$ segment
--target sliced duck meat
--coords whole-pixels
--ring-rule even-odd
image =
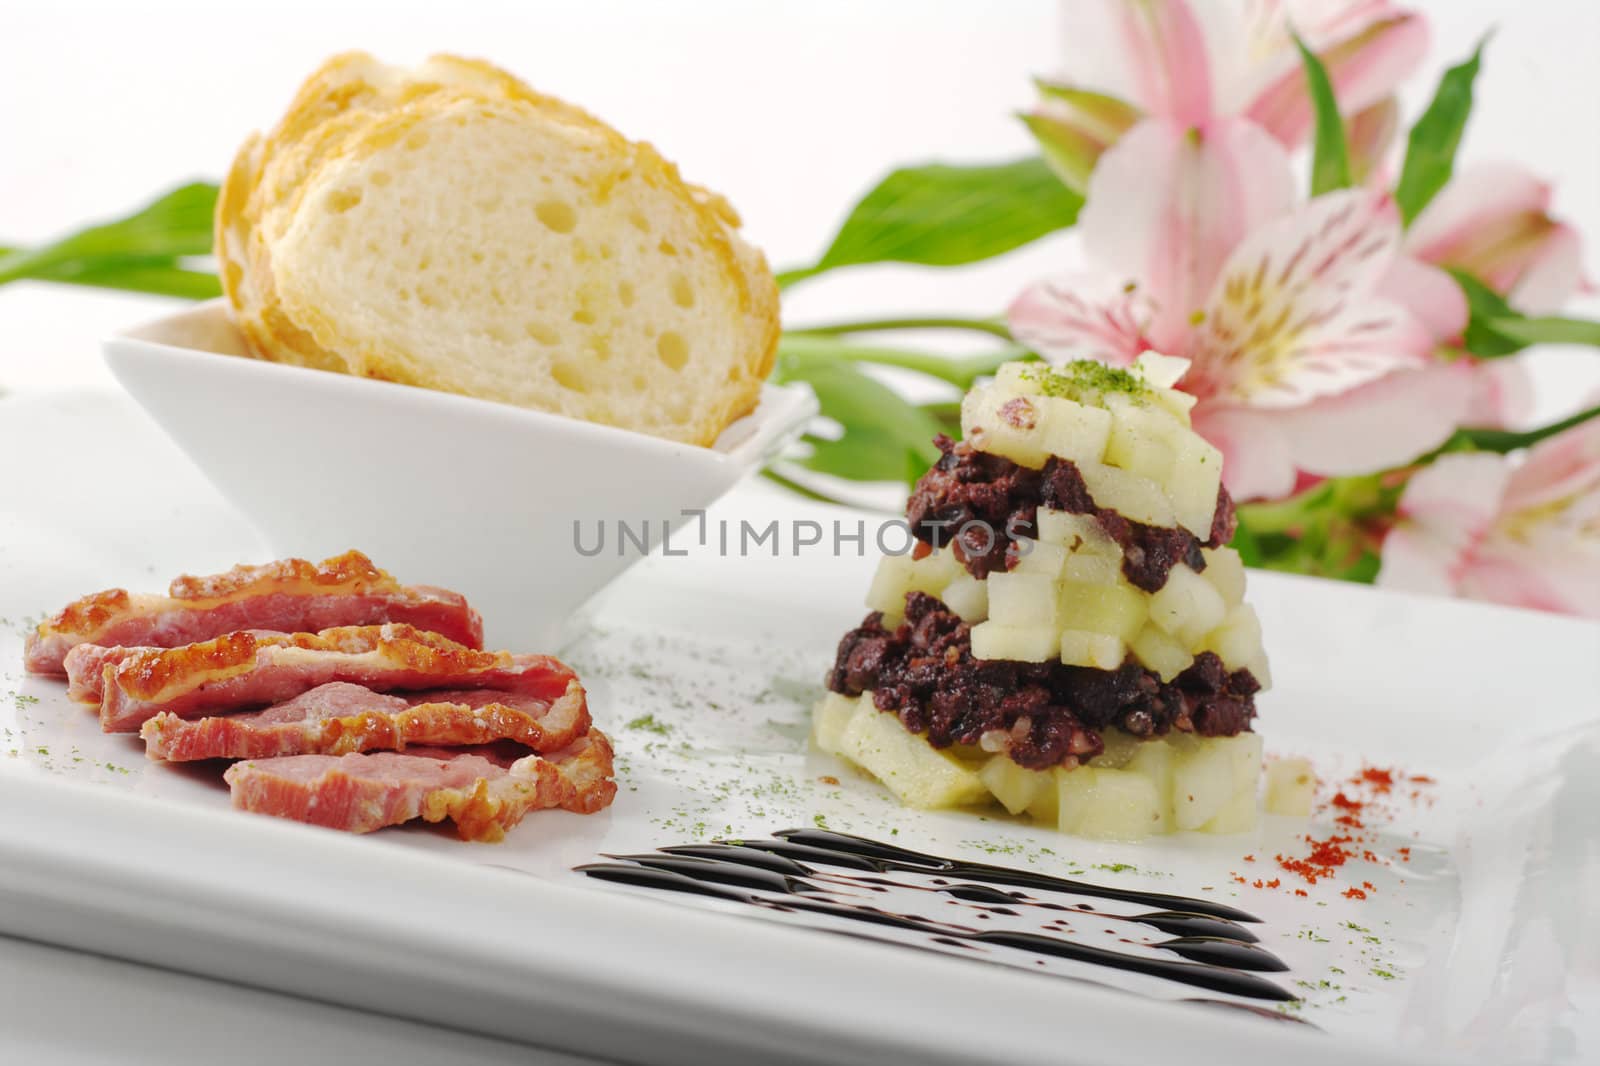
[[[461,688],[484,688],[527,695],[554,702],[576,677],[571,669],[553,657],[476,650],[412,626],[392,623],[377,626],[339,627],[316,633],[281,634],[244,631],[173,649],[77,647],[66,657],[70,696],[83,702],[99,702],[102,728],[107,732],[132,732],[161,712],[188,720],[234,710],[253,710],[282,703],[324,684],[339,681],[355,683],[379,692]]]
[[[149,757],[156,760],[187,761],[217,758],[257,759],[306,754],[340,755],[375,750],[403,750],[423,745],[450,747],[482,745],[508,739],[540,753],[566,748],[589,729],[590,719],[582,686],[574,679],[554,702],[534,695],[490,690],[439,690],[399,694],[376,692],[364,685],[332,681],[262,711],[189,720],[165,712],[145,722],[140,730]]]
[[[493,842],[532,810],[557,807],[590,814],[609,805],[616,793],[611,745],[602,733],[593,730],[560,752],[514,757],[501,746],[465,749],[424,748],[409,751],[338,755],[299,755],[237,762],[224,773],[236,808],[341,830],[362,833],[418,819],[435,823],[450,819],[462,839]]]
[[[68,653],[78,645],[174,647],[204,641],[240,630],[295,632],[396,622],[435,632],[469,648],[482,648],[481,616],[457,593],[426,586],[403,586],[360,552],[353,551],[316,563],[293,558],[256,566],[238,566],[223,574],[202,577],[182,576],[172,582],[167,595],[132,594],[123,589],[107,590],[79,599],[37,627],[25,641],[24,660],[27,671],[61,677]]]

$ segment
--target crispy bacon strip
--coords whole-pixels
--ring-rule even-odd
[[[576,674],[554,657],[473,650],[428,631],[393,623],[378,626],[344,627],[299,634],[239,632],[178,648],[102,648],[84,645],[67,655],[70,697],[100,704],[101,727],[107,732],[132,732],[163,711],[185,720],[231,710],[259,708],[283,702],[335,680],[361,684],[375,691],[486,688],[526,695],[553,702],[563,696]]]
[[[409,752],[335,755],[301,755],[236,763],[225,772],[235,808],[362,834],[419,818],[434,823],[450,818],[462,839],[496,842],[530,810],[559,807],[580,813],[593,813],[609,805],[616,792],[611,744],[601,732],[592,730],[564,750],[548,755],[531,754],[511,761],[500,749],[420,749]]]
[[[203,577],[181,576],[172,582],[167,596],[132,594],[119,588],[83,597],[37,627],[24,644],[25,669],[34,673],[61,676],[67,654],[77,645],[176,647],[247,629],[286,632],[317,631],[334,627],[399,622],[435,632],[473,649],[482,647],[482,620],[459,594],[426,586],[404,587],[360,552],[351,551],[316,564],[295,558],[257,566],[238,566],[223,574]]]
[[[489,690],[443,690],[401,695],[377,693],[364,686],[343,682],[330,682],[263,711],[187,721],[166,712],[146,721],[139,731],[153,760],[186,761],[216,758],[259,759],[302,754],[340,755],[373,750],[404,750],[413,746],[464,747],[510,739],[536,752],[552,752],[568,746],[587,731],[591,722],[582,685],[574,679],[553,703],[535,696]]]

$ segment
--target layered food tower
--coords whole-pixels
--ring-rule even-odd
[[[1239,832],[1255,825],[1262,744],[1252,729],[1255,694],[1270,683],[1257,614],[1244,600],[1245,574],[1239,555],[1226,545],[1234,529],[1233,505],[1221,483],[1221,454],[1190,428],[1191,397],[1170,388],[1188,364],[1148,352],[1127,370],[1084,361],[1053,369],[1038,363],[1009,363],[962,402],[963,442],[937,439],[943,456],[916,486],[906,510],[915,550],[883,558],[866,599],[872,613],[843,639],[814,719],[814,742],[877,777],[907,805],[933,808],[997,801],[1010,811],[1082,836],[1124,840],[1181,830]]]
[[[366,832],[412,820],[451,821],[462,838],[495,841],[531,811],[550,807],[588,814],[608,806],[615,794],[612,745],[591,723],[584,690],[571,668],[548,656],[483,650],[482,620],[461,595],[438,588],[402,585],[357,551],[315,564],[296,558],[205,577],[179,577],[164,596],[113,589],[82,598],[37,626],[24,647],[29,672],[67,679],[69,697],[94,707],[106,733],[138,733],[152,761],[235,760],[225,773],[235,807],[347,831]]]

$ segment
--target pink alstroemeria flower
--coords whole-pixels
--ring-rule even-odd
[[[1054,363],[1082,357],[1124,366],[1147,348],[1188,358],[1192,365],[1178,387],[1196,396],[1194,428],[1224,452],[1226,484],[1238,499],[1277,498],[1293,493],[1303,474],[1320,477],[1367,473],[1411,460],[1444,440],[1462,420],[1472,395],[1471,367],[1434,362],[1434,340],[1420,320],[1380,291],[1399,259],[1399,215],[1389,195],[1372,189],[1341,190],[1296,207],[1286,151],[1247,119],[1227,119],[1188,129],[1161,120],[1142,123],[1105,155],[1095,172],[1079,228],[1095,276],[1058,278],[1027,288],[1009,310],[1010,329],[1017,338]]]
[[[1445,455],[1413,476],[1402,495],[1397,524],[1384,539],[1379,584],[1395,588],[1466,597],[1506,604],[1600,618],[1600,420],[1592,420],[1536,445],[1519,466],[1499,455],[1479,453]]]
[[[1550,216],[1551,187],[1518,165],[1502,163],[1470,166],[1458,173],[1415,219],[1405,235],[1404,252],[1383,284],[1385,293],[1405,304],[1429,329],[1439,344],[1457,344],[1467,321],[1467,306],[1458,286],[1438,267],[1451,267],[1469,272],[1506,298],[1513,308],[1532,315],[1556,312],[1583,286],[1580,237],[1573,227]],[[1523,423],[1532,407],[1532,391],[1526,368],[1520,359],[1500,359],[1477,364],[1475,396],[1465,419],[1469,425],[1499,427]]]
[[[1394,89],[1416,68],[1427,48],[1427,28],[1421,16],[1383,0],[1070,0],[1062,5],[1067,57],[1062,73],[1028,122],[1071,185],[1093,168],[1094,160],[1128,127],[1128,111],[1190,127],[1227,117],[1246,117],[1290,149],[1305,143],[1313,126],[1313,115],[1291,26],[1324,63],[1341,106],[1359,135],[1356,139],[1358,170],[1367,164],[1370,139],[1384,136]]]
[[[1509,163],[1471,165],[1455,175],[1413,221],[1404,241],[1407,252],[1419,260],[1468,272],[1505,297],[1510,306],[1529,315],[1555,313],[1582,286],[1581,243],[1576,229],[1550,216],[1551,186],[1523,168]]]

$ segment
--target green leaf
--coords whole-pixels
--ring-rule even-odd
[[[208,255],[212,246],[212,222],[217,192],[216,185],[194,182],[170,192],[126,218],[91,227],[40,248],[14,250],[0,259],[0,284],[18,279],[73,280],[85,284],[102,284],[82,279],[116,279],[123,270],[133,280],[151,266],[175,267],[178,257]]]
[[[1518,312],[1484,282],[1465,271],[1451,268],[1450,272],[1462,289],[1468,303],[1469,319],[1463,338],[1466,351],[1481,358],[1497,358],[1515,354],[1534,344],[1551,343],[1600,346],[1600,322],[1556,316],[1527,317]]]
[[[779,274],[780,287],[841,267],[890,261],[937,266],[963,265],[999,255],[1075,223],[1083,198],[1064,186],[1043,159],[1029,158],[1008,163],[988,165],[927,165],[893,170],[854,207],[823,257],[816,265]]]
[[[1343,123],[1330,79],[1322,62],[1297,35],[1293,38],[1300,54],[1315,118],[1314,150],[1310,189],[1312,197],[1351,186],[1349,154]]]
[[[1499,335],[1524,345],[1545,343],[1600,346],[1600,322],[1555,316],[1527,317],[1493,317],[1484,325]]]
[[[844,434],[836,440],[809,437],[814,453],[799,462],[812,470],[852,480],[907,482],[910,471],[920,476],[939,456],[931,440],[941,430],[938,421],[850,363],[785,352],[780,357],[776,379],[781,382],[805,382],[816,392],[823,415],[840,424]]]
[[[74,261],[45,268],[31,274],[28,280],[34,280],[201,300],[213,298],[222,293],[218,277],[210,272],[188,269],[178,265],[176,260],[120,260],[116,261]]]
[[[1395,195],[1404,225],[1409,225],[1450,179],[1457,150],[1473,105],[1473,87],[1479,68],[1486,37],[1468,60],[1446,71],[1428,107],[1410,131],[1407,150]]]

